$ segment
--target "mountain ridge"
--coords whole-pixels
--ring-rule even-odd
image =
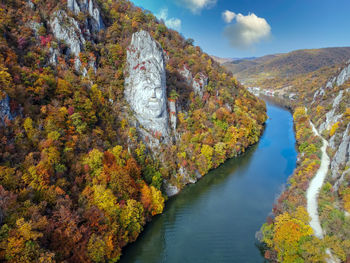
[[[249,83],[254,83],[254,79],[257,80],[261,77],[276,78],[281,78],[292,77],[301,74],[309,73],[318,70],[323,67],[327,67],[347,62],[350,58],[350,47],[330,47],[332,48],[308,49],[297,50],[286,53],[272,54],[257,58],[253,60],[242,60],[229,63],[224,63],[224,66],[240,80]]]

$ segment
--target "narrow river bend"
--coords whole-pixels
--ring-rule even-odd
[[[195,184],[187,187],[177,196],[168,201],[164,213],[156,217],[146,226],[144,231],[135,243],[128,246],[124,251],[121,263],[148,263],[165,262],[169,263],[202,262],[228,262],[251,263],[265,262],[256,246],[255,234],[265,221],[272,208],[276,196],[280,193],[282,185],[286,182],[289,175],[291,175],[296,165],[296,155],[292,116],[288,111],[277,106],[267,102],[267,106],[269,119],[264,133],[259,143],[248,150],[244,155],[228,161],[218,168],[212,171]]]

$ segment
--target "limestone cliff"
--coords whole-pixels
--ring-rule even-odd
[[[81,12],[87,13],[89,14],[89,18],[87,18],[86,22],[90,25],[92,30],[96,32],[97,32],[105,28],[105,26],[102,19],[99,8],[97,6],[92,0],[68,0],[67,3],[67,7],[73,12],[77,15]]]
[[[71,11],[76,15],[82,12],[86,14],[87,18],[85,19],[83,27],[84,31],[81,30],[81,27],[75,18],[70,16],[63,10],[59,10],[54,13],[49,23],[54,36],[58,40],[63,42],[68,45],[68,49],[65,55],[73,55],[75,58],[75,70],[79,72],[85,77],[87,74],[87,68],[83,66],[79,56],[84,49],[85,44],[87,40],[94,40],[92,34],[92,33],[96,33],[105,28],[98,6],[91,0],[67,0],[67,9]],[[57,48],[50,48],[51,56],[49,62],[54,65],[57,65],[58,57],[62,54]],[[96,61],[90,59],[89,63],[89,67],[96,71]]]
[[[345,108],[349,107],[349,96],[350,90],[345,84],[350,80],[350,64],[347,64],[340,72],[339,74],[329,80],[325,86],[316,91],[314,97],[312,105],[314,108],[318,105],[328,109],[319,121],[319,131],[330,135],[329,140],[329,146],[332,152],[334,153],[331,159],[331,172],[333,180],[343,180],[345,175],[348,171],[344,170],[350,160],[350,124],[347,124],[348,120],[344,113]],[[337,189],[339,186],[340,182],[335,183]],[[331,128],[335,132],[330,133]],[[343,126],[343,128],[336,128],[339,126]]]
[[[191,86],[193,89],[193,91],[201,97],[203,97],[204,89],[208,84],[208,77],[203,73],[198,73],[194,78],[191,72],[186,65],[179,71],[179,72],[185,80],[187,84]]]
[[[147,31],[141,31],[133,34],[131,43],[127,52],[127,71],[125,74],[125,97],[134,113],[141,126],[156,137],[162,137],[167,140],[169,136],[169,131],[166,91],[166,81],[165,64],[163,51],[159,44],[152,38]]]

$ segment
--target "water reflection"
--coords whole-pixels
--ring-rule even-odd
[[[242,156],[228,161],[218,168],[212,171],[196,184],[188,186],[177,196],[167,202],[165,212],[157,217],[147,226],[138,240],[125,249],[121,262],[224,262],[264,262],[255,240],[255,234],[270,212],[275,198],[286,179],[294,170],[296,161],[295,142],[291,115],[287,111],[268,103],[268,113],[270,117],[260,143],[252,147]]]

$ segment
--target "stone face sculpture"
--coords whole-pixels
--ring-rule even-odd
[[[148,32],[141,31],[133,34],[131,43],[127,52],[127,70],[125,80],[125,97],[134,112],[137,119],[144,128],[155,135],[157,134],[167,138],[169,134],[168,116],[166,102],[166,81],[165,64],[163,51],[159,44],[152,38]]]

